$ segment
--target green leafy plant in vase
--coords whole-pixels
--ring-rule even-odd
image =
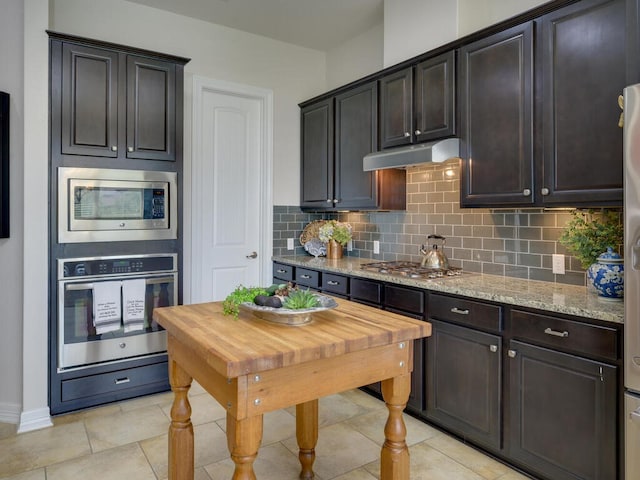
[[[342,258],[342,249],[352,238],[352,228],[350,224],[345,222],[340,222],[336,220],[329,220],[319,228],[318,236],[321,241],[327,244],[327,258]]]
[[[596,212],[592,210],[586,211],[572,211],[572,217],[559,238],[559,242],[566,247],[568,251],[578,259],[587,272],[588,278],[601,296],[611,298],[621,298],[623,294],[623,262],[617,251],[623,243],[623,228],[619,212],[607,210]]]

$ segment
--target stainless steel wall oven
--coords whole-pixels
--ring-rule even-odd
[[[58,259],[58,328],[57,337],[58,347],[57,370],[61,371],[166,351],[166,332],[151,319],[154,307],[176,305],[178,300],[177,277],[177,254],[154,254],[129,256]],[[129,293],[128,287],[138,288],[137,292]],[[102,293],[105,287],[112,289]]]

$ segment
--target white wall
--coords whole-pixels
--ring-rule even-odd
[[[22,358],[22,307],[23,211],[22,189],[23,177],[23,71],[22,67],[23,49],[23,0],[9,0],[3,3],[2,15],[0,15],[0,64],[5,67],[0,69],[0,90],[11,94],[10,110],[10,239],[0,239],[0,270],[3,281],[0,295],[2,335],[0,335],[0,365],[4,366],[0,371],[0,421],[17,423],[22,402]]]
[[[501,0],[457,0],[458,6],[458,34],[461,37],[519,14],[549,1],[547,0],[511,0],[507,1]]]
[[[384,67],[388,67],[443,45],[457,38],[457,2],[449,0],[385,0],[384,5]]]
[[[327,52],[326,66],[327,70],[327,90],[341,86],[383,69],[384,31],[384,25],[381,23],[348,41],[344,44]]]

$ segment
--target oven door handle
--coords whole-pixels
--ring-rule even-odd
[[[68,283],[65,287],[66,291],[93,290],[94,283]],[[145,278],[146,283],[147,285],[167,283],[174,283],[174,279],[173,275],[168,277],[159,277]]]

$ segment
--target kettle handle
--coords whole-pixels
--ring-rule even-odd
[[[444,246],[446,238],[440,235],[435,234],[431,234],[427,236],[427,240],[431,239],[442,240],[442,243]]]

